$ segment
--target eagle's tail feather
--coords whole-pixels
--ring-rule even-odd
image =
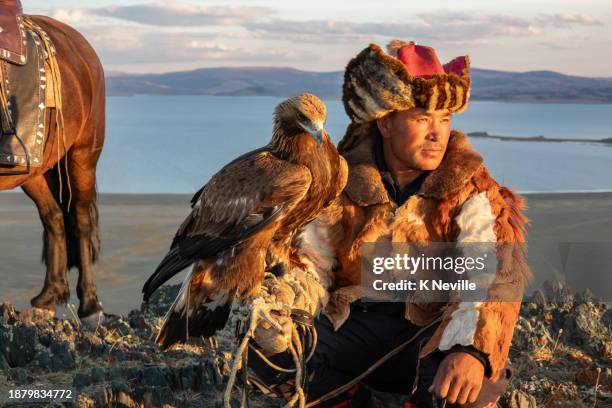
[[[182,343],[187,341],[189,337],[212,337],[216,331],[222,329],[228,320],[232,304],[233,296],[226,292],[207,297],[204,301],[197,305],[189,305],[190,294],[189,291],[190,273],[173,304],[166,315],[161,329],[156,339],[156,343],[161,346],[164,350],[177,343]]]
[[[148,301],[151,295],[162,285],[178,273],[191,265],[193,262],[192,260],[184,259],[180,256],[178,248],[172,248],[166,255],[154,272],[145,283],[142,290],[144,301]]]
[[[186,321],[186,315],[181,312],[172,311],[168,316],[163,325],[156,339],[156,343],[165,350],[178,343],[183,343],[187,341],[189,337],[212,337],[216,332],[224,327],[229,317],[231,306],[231,302],[212,310],[208,309],[204,306],[195,311],[193,316],[189,317],[189,322]]]

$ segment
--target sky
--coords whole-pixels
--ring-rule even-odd
[[[25,13],[50,15],[77,28],[92,44],[99,54],[107,72],[147,73],[186,70],[205,67],[238,66],[278,66],[317,71],[343,70],[347,62],[370,43],[384,45],[396,38],[434,47],[443,63],[459,55],[469,55],[473,67],[511,71],[550,70],[572,75],[603,77],[612,77],[612,2],[608,0],[515,0],[509,1],[457,0],[431,0],[426,2],[413,0],[353,0],[349,1],[315,0],[300,1],[286,0],[247,1],[201,0],[156,2],[137,0],[22,0]]]

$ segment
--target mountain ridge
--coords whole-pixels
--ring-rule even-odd
[[[125,96],[141,94],[156,95],[266,96],[288,97],[303,92],[311,92],[328,99],[340,99],[343,76],[343,71],[318,72],[302,70],[290,67],[268,67],[247,66],[237,67],[200,68],[192,70],[153,74],[133,74],[114,72],[106,76],[107,92],[113,96]],[[472,68],[472,100],[484,100],[514,102],[557,103],[612,103],[612,78],[583,77],[569,75],[547,70],[517,72]]]

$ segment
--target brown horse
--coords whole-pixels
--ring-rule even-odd
[[[79,274],[77,292],[80,302],[78,314],[82,319],[98,317],[103,309],[98,299],[91,269],[99,254],[98,215],[96,200],[96,166],[103,146],[105,130],[105,92],[103,68],[94,50],[80,34],[69,26],[44,16],[30,16],[31,21],[38,25],[47,33],[56,49],[56,56],[62,83],[61,93],[63,102],[64,140],[59,140],[55,109],[47,109],[49,128],[43,158],[43,166],[34,168],[26,175],[0,175],[0,191],[21,186],[24,192],[35,202],[44,227],[43,246],[43,259],[46,265],[46,276],[42,292],[31,300],[32,306],[54,312],[57,305],[69,301],[69,289],[66,272],[73,267],[78,268]],[[19,170],[24,168],[16,167],[9,170]],[[0,173],[7,169],[0,166]]]

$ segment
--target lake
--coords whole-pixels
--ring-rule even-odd
[[[107,102],[107,132],[105,148],[99,166],[98,188],[102,192],[135,193],[190,193],[195,191],[219,169],[236,156],[267,143],[271,134],[273,109],[283,99],[274,97],[163,96],[108,97]],[[612,146],[606,146],[576,143],[550,143],[522,142],[473,139],[473,146],[485,157],[485,162],[498,181],[521,191],[571,191],[612,190]],[[608,119],[612,116],[612,105],[540,104],[520,104],[489,102],[472,102],[466,112],[454,117],[453,127],[465,132],[485,131],[490,134],[510,136],[537,136],[592,139],[612,137]],[[326,101],[328,109],[327,129],[336,143],[343,136],[348,120],[340,100]]]

